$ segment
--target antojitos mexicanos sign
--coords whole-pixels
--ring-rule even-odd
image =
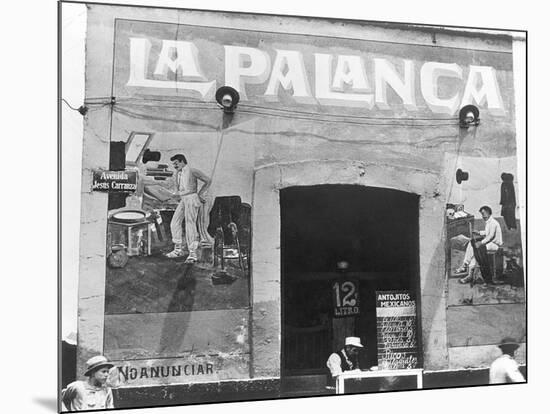
[[[367,110],[387,110],[394,105],[399,105],[409,112],[429,110],[436,114],[454,115],[465,104],[475,104],[486,109],[493,115],[504,115],[505,111],[496,69],[490,66],[457,63],[413,60],[405,58],[372,55],[366,49],[354,54],[317,53],[318,47],[310,53],[304,45],[301,50],[287,49],[265,45],[266,49],[225,44],[216,46],[223,51],[223,66],[212,67],[209,60],[206,65],[200,64],[206,54],[217,53],[211,49],[200,49],[195,42],[133,36],[129,34],[124,46],[130,49],[124,53],[129,57],[129,72],[124,85],[125,89],[140,88],[172,89],[190,93],[202,100],[212,100],[215,90],[223,83],[238,89],[243,102],[253,98],[277,103],[283,93],[299,104],[331,105],[363,108]],[[388,98],[390,87],[393,92],[391,103]],[[203,66],[208,67],[208,74],[203,70]],[[254,94],[249,93],[253,86]]]

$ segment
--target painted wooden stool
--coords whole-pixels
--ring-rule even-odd
[[[504,261],[503,250],[501,247],[496,251],[487,251],[487,255],[489,264],[490,274],[492,283],[499,284],[503,282],[501,280],[504,268]]]

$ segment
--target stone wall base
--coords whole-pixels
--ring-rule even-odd
[[[328,390],[316,379],[309,381],[305,379],[299,391],[282,391],[280,378],[217,382],[215,383],[186,384],[152,387],[126,388],[114,390],[115,408],[130,408],[212,403],[260,400],[306,396],[313,396],[334,395],[334,391]],[[488,385],[489,377],[489,369],[470,369],[446,371],[426,371],[423,378],[424,390],[431,389]],[[387,391],[415,390],[414,382],[405,381],[400,383],[393,383],[393,389]],[[372,387],[361,387],[359,383],[355,386],[345,387],[350,391],[345,394],[380,392],[377,390],[373,392]],[[526,365],[521,365],[520,370],[526,379]]]

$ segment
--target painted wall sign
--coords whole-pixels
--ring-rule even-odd
[[[467,104],[474,104],[497,116],[505,115],[512,103],[503,100],[506,90],[512,88],[512,80],[506,76],[511,61],[486,53],[478,54],[465,50],[434,53],[433,48],[421,45],[390,44],[383,42],[338,38],[338,48],[334,44],[334,39],[323,37],[212,28],[161,23],[118,20],[116,28],[116,62],[119,82],[116,93],[124,96],[141,95],[187,95],[200,100],[211,101],[217,88],[223,85],[232,86],[240,92],[242,102],[343,106],[372,112],[383,111],[404,111],[410,113],[456,114],[459,108]]]
[[[118,386],[161,385],[183,383],[211,382],[227,379],[246,378],[249,372],[247,355],[238,354],[232,355],[206,356],[191,355],[185,358],[174,358],[147,360],[113,361],[118,370]]]
[[[96,191],[114,193],[127,193],[136,191],[137,187],[137,172],[133,171],[117,171],[93,170],[92,190]]]
[[[376,298],[377,333],[378,355],[378,364],[381,369],[409,369],[416,368],[418,362],[416,332],[416,303],[410,291],[376,291]]]
[[[334,314],[335,317],[343,317],[357,315],[360,313],[359,305],[358,282],[354,280],[337,280],[332,285],[333,292]]]

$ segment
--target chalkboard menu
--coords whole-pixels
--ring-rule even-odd
[[[416,331],[416,303],[411,291],[376,291],[376,298],[377,333],[378,355],[378,365],[380,369],[411,369],[416,368],[418,363]]]

